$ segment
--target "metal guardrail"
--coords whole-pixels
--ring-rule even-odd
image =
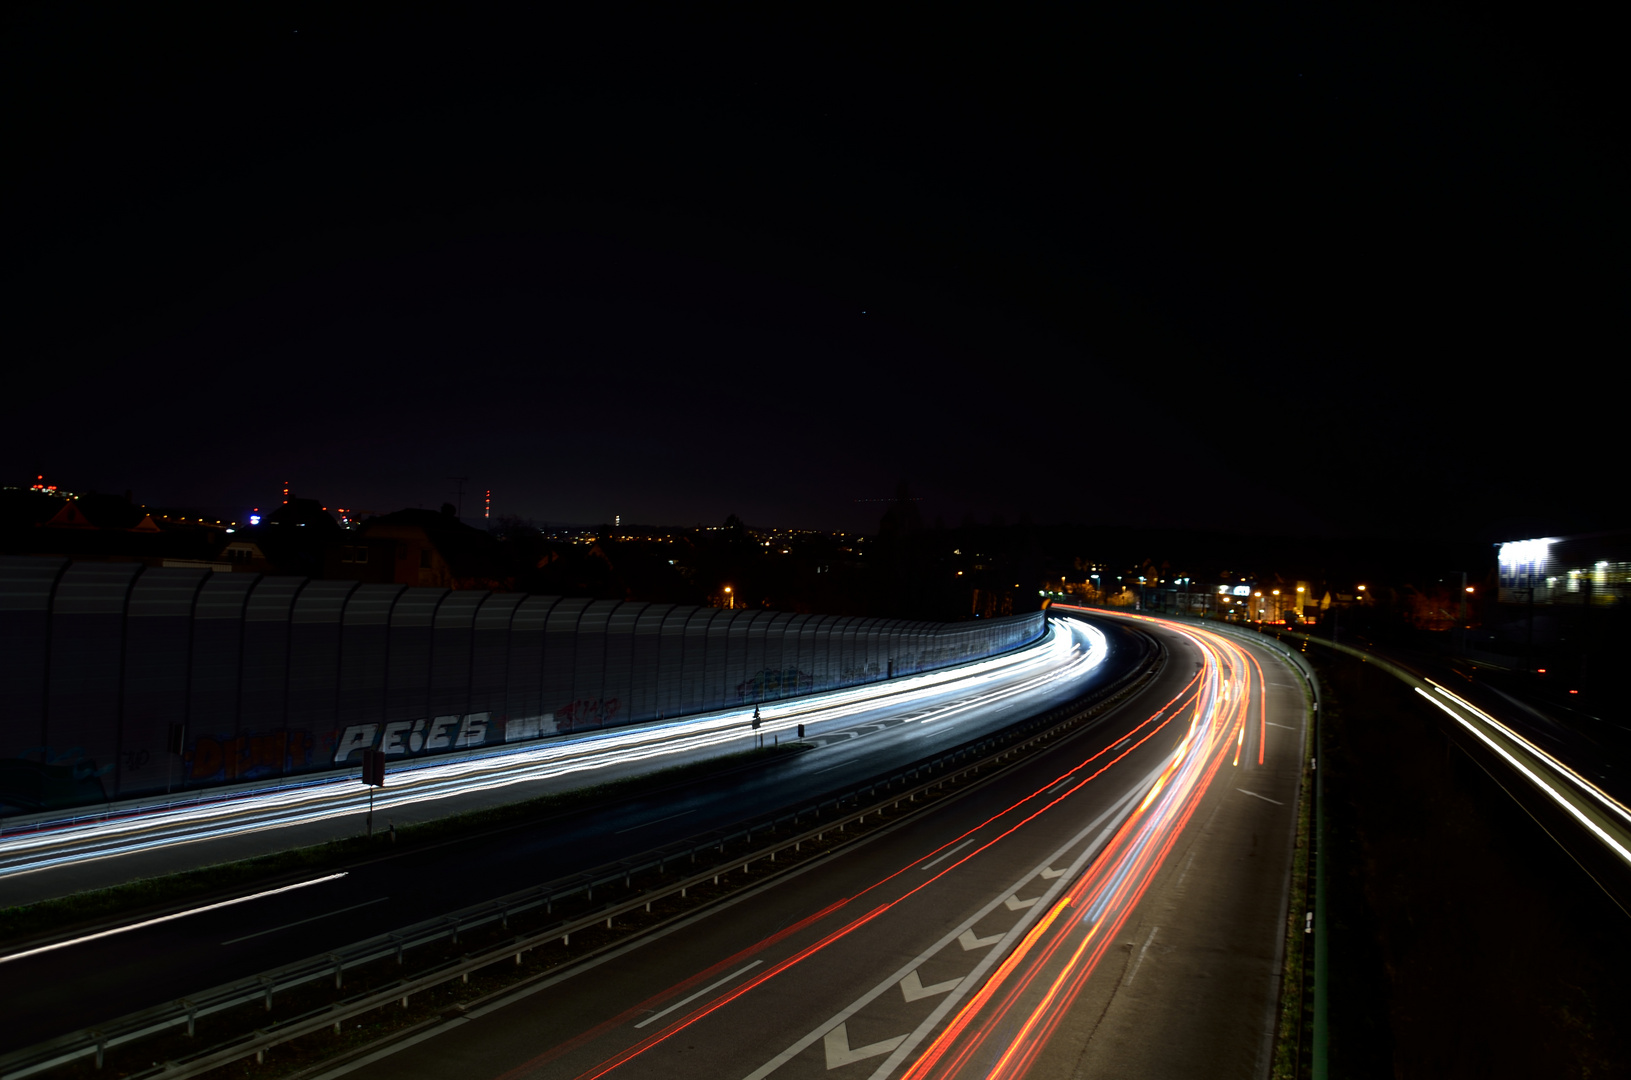
[[[709,831],[653,850],[644,858],[606,864],[361,941],[323,956],[313,957],[52,1039],[0,1057],[0,1080],[19,1080],[92,1057],[100,1070],[108,1050],[182,1028],[192,1036],[198,1019],[260,1001],[270,1013],[275,996],[330,977],[341,990],[346,971],[390,957],[405,965],[409,950],[459,939],[460,935],[496,922],[507,929],[510,918],[580,897],[592,904],[595,888],[631,884],[638,874],[663,873],[678,860],[695,866],[698,854],[711,852],[722,857],[730,844],[814,817],[815,827],[712,864],[694,874],[619,903],[613,903],[467,956],[447,960],[411,977],[270,1025],[147,1070],[126,1073],[129,1077],[181,1080],[253,1054],[262,1059],[267,1049],[399,1001],[405,1006],[414,995],[509,959],[519,966],[525,953],[618,918],[660,900],[716,880],[731,868],[766,861],[882,811],[889,803],[899,806],[1049,739],[1111,706],[1159,668],[1146,662],[1091,694],[907,768],[872,778],[830,798],[788,806],[739,828]],[[827,806],[833,816],[821,820]]]

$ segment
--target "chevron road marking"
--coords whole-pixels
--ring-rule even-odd
[[[964,930],[957,940],[965,951],[970,951],[991,946],[1001,941],[1004,935],[998,934],[986,937],[976,937],[971,929]]]
[[[846,1022],[840,1022],[837,1026],[827,1032],[823,1040],[828,1070],[891,1052],[905,1039],[904,1035],[862,1047],[852,1049],[849,1045]]]
[[[925,987],[921,983],[918,971],[914,969],[899,984],[906,1002],[910,1003],[921,999],[949,992],[957,987],[962,980],[960,977]]]

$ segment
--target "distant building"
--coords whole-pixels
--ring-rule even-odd
[[[188,514],[171,516],[134,503],[127,497],[90,492],[77,494],[50,490],[0,489],[0,554],[58,556],[87,561],[140,562],[150,566],[210,564],[231,529],[229,524]]]
[[[463,524],[452,513],[415,509],[407,509],[368,520],[358,529],[341,532],[325,549],[322,576],[328,579],[465,589],[507,590],[514,584],[505,573],[496,541],[484,531]]]
[[[1623,531],[1509,541],[1498,544],[1499,583],[1498,598],[1500,603],[1607,608],[1624,604],[1631,596],[1631,533]]]

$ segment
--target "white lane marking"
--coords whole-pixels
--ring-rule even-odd
[[[1110,749],[1114,750],[1119,749],[1124,746],[1128,745],[1132,740],[1131,735]]]
[[[852,764],[851,762],[841,762],[841,763],[818,770],[816,770],[809,775],[814,775],[826,772]]]
[[[983,937],[976,937],[972,929],[967,929],[959,936],[958,941],[964,951],[970,951],[996,944],[1002,940],[1003,935],[999,934]]]
[[[1054,903],[1067,884],[1083,873],[1087,864],[1101,852],[1116,829],[1120,827],[1137,801],[1159,776],[1163,766],[1157,766],[1119,801],[1100,815],[1054,854],[1045,865],[1064,857],[1069,850],[1109,819],[1108,823],[1070,865],[1067,871],[1043,896],[1040,903],[1020,918],[1006,936],[1005,945],[1018,942]],[[925,1019],[889,1057],[874,1070],[867,1080],[885,1080],[921,1043],[985,976],[1006,952],[1006,948],[1000,947],[988,952],[956,989],[944,997]],[[994,903],[971,920],[976,921],[995,907]],[[852,1008],[859,1008],[864,1001]]]
[[[1236,789],[1240,792],[1277,805],[1284,805],[1284,803],[1278,800],[1275,800],[1263,795],[1243,789]]]
[[[1156,926],[1152,930],[1143,947],[1140,951],[1128,975],[1125,985],[1130,987],[1136,977],[1137,972],[1160,927]]]
[[[743,1080],[762,1080],[822,1037],[832,1026],[845,1021],[953,941],[959,941],[967,949],[981,947],[963,940],[965,936],[972,939],[971,927],[1000,905],[1001,898],[992,900],[971,916],[958,930],[950,932],[885,980],[749,1074]],[[1045,865],[1061,858],[1114,815],[1115,819],[1090,843],[1072,865],[1071,873],[1077,872],[1097,853],[1144,791],[1159,775],[1164,765],[1150,772],[1144,781],[1093,820],[1050,856]],[[1002,954],[1002,949],[993,949],[934,1011],[936,1023],[953,1001],[983,976]],[[904,1053],[922,1039],[921,1031],[908,1038],[874,1074],[875,1078],[885,1076],[897,1065]],[[1038,908],[1021,917],[1013,928],[999,938],[1022,936],[1042,910]],[[1015,884],[1015,888],[1022,887],[1035,871]],[[1061,882],[1053,886],[1050,896],[1063,888]]]
[[[497,1012],[541,992],[546,991],[603,965],[712,918],[740,903],[751,901],[773,886],[784,884],[824,865],[820,859],[806,862],[783,877],[764,882],[737,893],[713,906],[696,912],[653,932],[648,936],[638,936],[577,966],[566,966],[566,970],[501,995],[464,1014],[472,1020]],[[857,842],[868,843],[867,838]]]
[[[311,917],[277,927],[263,930],[237,938],[222,942],[222,946],[230,945],[301,925],[334,915],[352,911],[388,900],[388,896],[364,902],[344,908],[325,912]]]
[[[888,1053],[896,1048],[904,1039],[904,1035],[852,1050],[849,1045],[846,1022],[842,1022],[825,1034],[824,1041],[827,1069],[831,1070],[858,1061]]]
[[[958,986],[963,979],[960,977],[945,981],[926,987],[922,985],[919,973],[915,968],[899,984],[906,1002],[910,1003],[928,997],[950,992]]]
[[[1076,781],[1076,777],[1071,775],[1060,781],[1047,789],[1046,793],[1050,794]]]
[[[1274,722],[1267,722],[1267,726],[1272,726],[1286,730],[1296,731],[1300,729],[1294,726],[1281,724]]]
[[[348,872],[342,871],[319,878],[162,916],[56,943],[0,957],[0,963],[8,962],[150,926],[221,908],[334,880],[347,876]]]
[[[698,998],[732,981],[753,968],[760,965],[763,961],[755,960],[729,975],[658,1012],[633,1025],[636,1029],[645,1027]]]
[[[969,838],[969,839],[945,852],[930,861],[920,865],[919,869],[926,870],[974,843],[977,838]]]
[[[1189,856],[1185,860],[1184,867],[1177,881],[1175,888],[1181,891],[1185,881],[1194,861],[1200,850],[1200,844],[1192,846]],[[1200,830],[1197,835],[1205,836],[1210,833],[1212,823],[1225,804],[1224,800],[1218,800],[1215,804],[1213,810]]]
[[[1051,880],[1062,876],[1066,871],[1056,870],[1051,867],[1047,867],[1041,871],[1040,876],[1046,880]]]
[[[331,1080],[399,1052],[419,1043],[435,1037],[455,1027],[468,1023],[469,1017],[457,1017],[356,1060],[341,1065],[312,1077],[311,1080]]]
[[[692,808],[694,809],[685,811],[665,817],[646,822],[620,830],[616,830],[614,834],[618,835],[640,829],[670,820],[696,812],[698,808]]]
[[[1005,905],[1009,910],[1017,912],[1035,906],[1040,898],[1032,898],[1021,900],[1016,893],[1011,895],[1004,901]]]

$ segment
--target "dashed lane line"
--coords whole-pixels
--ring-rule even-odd
[[[942,853],[935,858],[918,866],[922,870],[927,870],[976,842],[977,837],[972,837]]]
[[[637,1029],[642,1028],[664,1017],[683,1006],[732,981],[754,968],[761,965],[764,961],[756,960],[721,979],[633,1025]]]

